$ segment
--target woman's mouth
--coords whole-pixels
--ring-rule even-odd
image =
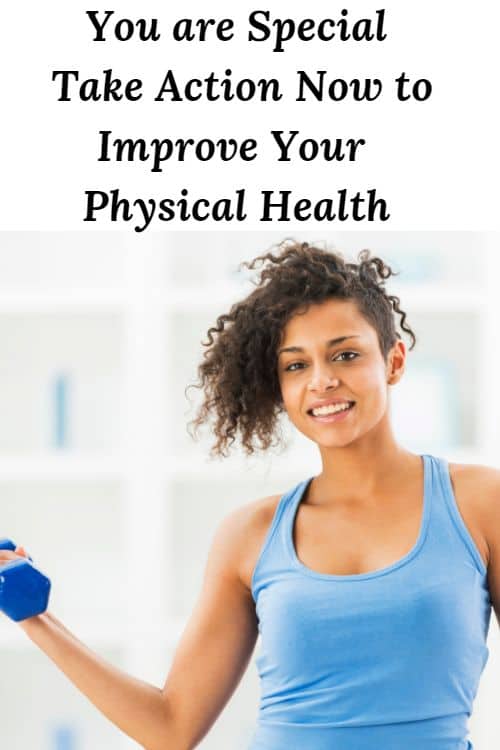
[[[308,414],[314,421],[324,423],[332,423],[342,421],[346,419],[352,411],[355,405],[355,402],[348,402],[349,406],[336,411],[332,411],[331,413],[327,413],[327,410],[323,410],[322,409],[323,413],[319,413],[313,414],[312,410],[308,410]]]

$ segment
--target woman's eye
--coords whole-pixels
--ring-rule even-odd
[[[352,361],[359,356],[356,352],[350,351],[344,351],[335,356],[335,361],[340,357],[344,357],[344,355],[354,355],[348,359],[344,359],[343,361],[348,362]],[[298,362],[293,362],[285,367],[285,371],[289,371],[291,372],[295,371],[298,366],[299,368],[304,365],[304,363]]]
[[[350,355],[354,355],[353,358],[353,359],[358,357],[359,355],[356,353],[352,351],[345,351],[336,356]],[[347,361],[352,361],[352,359],[348,359]]]

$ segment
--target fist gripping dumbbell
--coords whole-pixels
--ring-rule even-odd
[[[51,585],[50,580],[34,567],[30,559],[17,559],[0,566],[0,608],[8,617],[17,622],[42,613],[47,609]],[[0,539],[0,549],[14,551],[17,547],[10,539]]]

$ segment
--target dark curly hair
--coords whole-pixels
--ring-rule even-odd
[[[211,457],[228,455],[227,448],[233,444],[238,430],[241,434],[241,443],[246,455],[280,444],[273,442],[279,416],[284,410],[278,378],[277,352],[286,322],[298,311],[331,298],[354,299],[360,312],[376,330],[381,351],[385,362],[391,348],[400,336],[395,327],[393,311],[401,316],[400,326],[412,339],[411,350],[416,342],[415,334],[405,322],[407,314],[399,308],[400,298],[386,293],[383,280],[397,274],[378,257],[372,257],[369,250],[362,250],[358,256],[358,264],[346,262],[341,253],[324,250],[312,245],[285,240],[277,246],[276,255],[271,251],[239,265],[253,270],[259,262],[263,266],[253,291],[244,299],[232,305],[228,313],[218,316],[215,326],[209,328],[202,361],[198,366],[198,383],[187,386],[204,389],[204,399],[195,418],[188,424],[195,426],[195,434],[213,411],[215,418],[213,429],[216,440],[210,451]],[[260,441],[260,445],[254,445],[254,438]]]

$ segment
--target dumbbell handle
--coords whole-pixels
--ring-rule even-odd
[[[0,609],[9,617],[15,621],[19,621],[43,613],[47,608],[51,585],[50,580],[32,565],[32,558],[27,559],[20,557],[0,567]],[[16,545],[9,539],[0,539],[0,549],[15,551]]]

